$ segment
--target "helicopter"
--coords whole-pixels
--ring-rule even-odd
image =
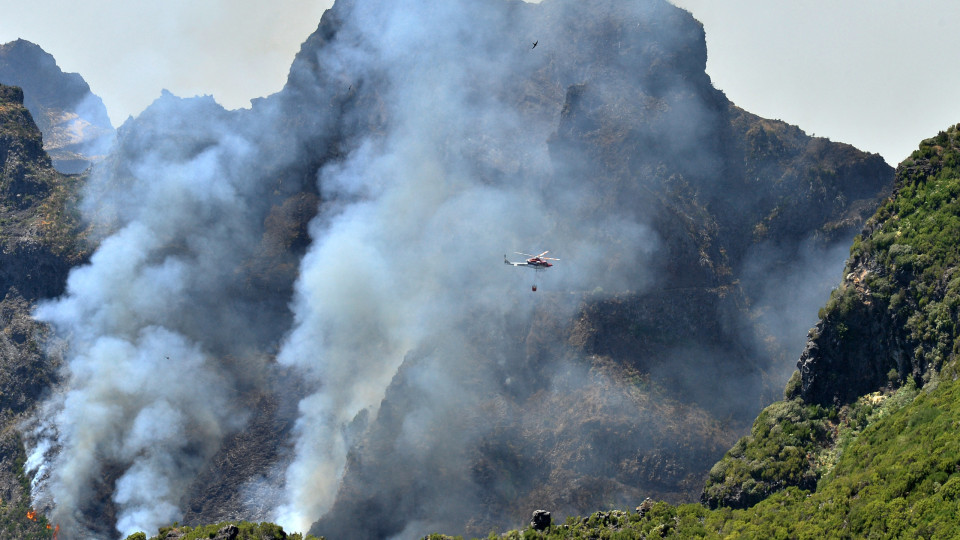
[[[545,251],[538,255],[516,252],[515,253],[529,258],[522,262],[513,262],[508,259],[506,253],[504,256],[504,263],[516,267],[524,267],[534,269],[537,273],[553,266],[553,265],[550,261],[560,261],[556,258],[546,257],[544,256],[550,251]],[[535,281],[532,287],[532,291],[537,291],[537,285]]]
[[[540,270],[554,266],[553,264],[547,261],[558,261],[559,259],[547,257],[544,256],[550,251],[545,251],[538,255],[534,255],[517,252],[514,253],[528,257],[524,262],[513,262],[508,260],[506,255],[504,255],[504,262],[513,266],[534,268],[536,270]]]

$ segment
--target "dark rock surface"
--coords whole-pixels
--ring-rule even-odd
[[[551,513],[545,510],[537,510],[533,512],[530,526],[537,531],[543,531],[548,529],[551,524]]]
[[[78,236],[77,219],[67,202],[74,197],[78,180],[65,177],[53,169],[51,162],[41,145],[41,134],[34,123],[31,115],[23,105],[24,95],[19,88],[0,85],[0,224],[0,292],[14,287],[28,300],[55,296],[62,292],[70,266],[80,260],[78,255],[82,241]]]
[[[796,395],[809,403],[841,405],[891,384],[899,384],[911,377],[919,386],[929,379],[956,351],[950,329],[954,328],[952,310],[948,308],[936,314],[934,306],[954,303],[955,238],[937,239],[943,225],[919,226],[914,223],[918,218],[909,209],[917,206],[926,212],[924,219],[932,223],[954,218],[953,211],[943,208],[955,201],[942,201],[933,196],[912,200],[902,191],[923,184],[947,186],[938,189],[952,190],[950,174],[941,179],[938,174],[953,162],[960,151],[959,129],[952,125],[948,131],[921,142],[921,148],[897,167],[896,188],[892,198],[864,227],[845,270],[845,276],[824,311],[824,316],[810,333],[805,349],[797,363],[801,379]],[[899,224],[898,210],[914,222]],[[899,238],[904,233],[910,235],[910,240]],[[931,251],[923,254],[921,245]]]
[[[212,540],[235,540],[239,533],[239,529],[236,525],[227,525],[217,531],[216,535]]]

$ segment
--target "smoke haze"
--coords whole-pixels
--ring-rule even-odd
[[[716,224],[705,207],[730,197],[734,181],[720,129],[726,104],[704,73],[703,29],[667,2],[552,1],[338,0],[300,51],[283,92],[253,103],[251,111],[226,112],[210,98],[179,99],[167,93],[121,128],[108,160],[92,173],[81,206],[97,248],[88,264],[71,271],[65,296],[41,304],[35,315],[55,328],[65,360],[60,379],[27,435],[36,504],[77,536],[107,537],[155,529],[180,518],[197,488],[195,480],[261,412],[251,395],[278,401],[276,423],[292,423],[290,440],[260,441],[278,455],[269,469],[241,479],[252,492],[269,492],[277,507],[233,509],[251,519],[274,518],[289,531],[314,531],[333,537],[410,537],[441,528],[480,530],[516,519],[505,507],[555,504],[554,510],[575,512],[609,500],[624,505],[649,493],[678,501],[696,490],[702,474],[733,440],[708,411],[747,417],[756,409],[763,366],[746,343],[753,339],[737,312],[739,300]],[[502,264],[503,253],[548,251],[561,261],[543,274]],[[733,341],[729,347],[673,347],[639,338],[667,320],[659,335]],[[703,389],[694,406],[680,403],[649,374]],[[311,211],[291,216],[292,201],[310,201]],[[612,326],[610,342],[596,343],[603,325]],[[703,381],[733,374],[719,389]],[[799,324],[784,316],[784,333]]]

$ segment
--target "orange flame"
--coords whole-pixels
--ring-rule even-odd
[[[27,512],[26,516],[29,520],[36,521],[36,512],[32,509]]]
[[[57,539],[60,528],[61,527],[57,524],[54,529],[53,538],[53,540],[55,540]]]

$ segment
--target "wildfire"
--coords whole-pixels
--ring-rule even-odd
[[[52,530],[53,534],[52,536],[53,540],[57,540],[60,529],[60,525],[53,525],[49,523],[46,523],[45,526],[47,530]],[[27,519],[36,522],[37,520],[37,512],[33,509],[29,509],[26,514]]]

